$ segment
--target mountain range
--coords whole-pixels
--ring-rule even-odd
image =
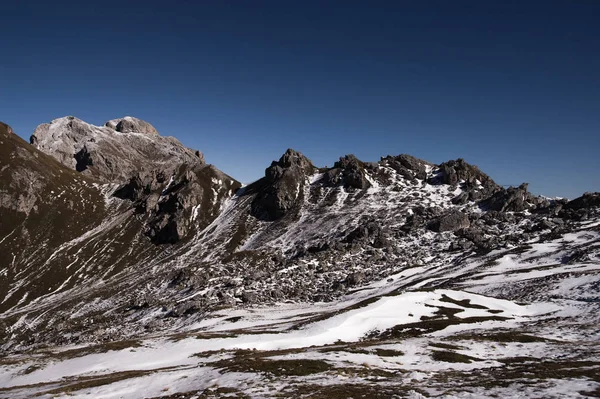
[[[110,120],[98,127],[71,116],[37,126],[28,143],[0,122],[0,354],[0,396],[19,397],[66,395],[101,397],[361,397],[479,397],[490,392],[505,398],[525,389],[530,397],[575,397],[600,395],[598,338],[600,273],[600,193],[586,193],[572,200],[532,195],[526,185],[505,188],[463,158],[436,164],[405,154],[384,156],[377,162],[364,162],[351,155],[343,156],[330,167],[318,167],[300,152],[290,149],[265,169],[264,177],[246,186],[205,161],[202,152],[184,147],[176,138],[162,136],[150,123],[131,117]],[[137,351],[143,360],[120,369],[126,354]],[[169,389],[145,385],[149,376],[160,376]],[[160,361],[159,351],[166,349],[183,357]],[[122,382],[138,387],[132,391],[123,391]],[[527,370],[533,370],[533,378],[522,377]]]

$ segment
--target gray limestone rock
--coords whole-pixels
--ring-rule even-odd
[[[366,178],[365,168],[365,164],[353,155],[350,154],[340,158],[335,164],[333,168],[329,169],[325,174],[324,180],[327,185],[336,185],[343,184],[345,188],[362,189],[369,188],[370,184]]]
[[[274,220],[280,218],[302,201],[304,194],[304,188],[307,178],[310,174],[314,173],[316,169],[310,160],[300,153],[289,148],[277,162],[274,161],[270,167],[265,170],[265,177],[255,184],[252,188],[257,189],[258,193],[252,203],[251,212],[255,217],[262,218],[268,220]]]
[[[411,180],[416,179],[425,180],[427,177],[426,166],[431,165],[430,163],[407,154],[403,154],[396,156],[389,156],[382,158],[381,163],[388,166],[392,167],[394,170],[405,178]]]
[[[202,229],[218,216],[221,205],[241,187],[240,183],[232,179],[211,165],[182,165],[165,185],[165,175],[158,173],[154,173],[152,178],[148,177],[143,180],[138,177],[134,179],[120,189],[120,194],[135,201],[137,210],[146,214],[147,218],[144,233],[156,244],[176,243],[185,237],[193,227]]]
[[[489,197],[503,188],[497,184],[487,175],[480,171],[477,166],[468,164],[464,159],[460,158],[446,162],[439,165],[436,175],[428,180],[430,184],[447,184],[451,186],[460,186],[463,192],[453,199],[453,203],[458,205],[465,204],[470,201],[478,201]]]
[[[176,138],[160,136],[152,125],[136,118],[128,117],[109,121],[102,127],[95,126],[73,117],[64,117],[39,126],[29,140],[34,146],[50,155],[66,166],[105,182],[122,184],[112,193],[115,197],[132,201],[138,214],[143,214],[146,218],[143,231],[155,244],[174,243],[185,237],[193,226],[203,227],[217,216],[220,205],[239,188],[240,184],[211,166],[206,166],[201,152],[184,147]],[[194,206],[196,210],[192,216]]]
[[[524,183],[517,187],[511,187],[507,189],[502,189],[496,192],[490,197],[480,202],[480,206],[485,210],[490,210],[502,212],[512,211],[513,212],[520,212],[533,207],[534,200],[531,194],[527,190],[528,185]]]
[[[564,207],[565,209],[574,210],[595,207],[600,207],[600,192],[586,192],[580,197],[568,202]]]
[[[170,176],[179,164],[204,164],[203,155],[197,151],[187,148],[174,138],[160,136],[150,124],[135,118],[128,117],[107,122],[103,127],[94,126],[74,117],[70,116],[57,119],[48,124],[43,124],[37,127],[30,139],[30,143],[40,150],[52,156],[68,167],[107,182],[127,182],[134,176],[149,173],[154,170],[160,170]]]
[[[151,124],[147,122],[130,116],[126,116],[126,117],[118,119],[111,120],[105,123],[105,126],[122,133],[140,133],[152,135],[158,135],[158,131]]]
[[[468,217],[465,213],[458,211],[453,211],[436,219],[429,224],[428,227],[430,230],[438,232],[451,231],[455,231],[466,228],[470,227],[470,222]]]

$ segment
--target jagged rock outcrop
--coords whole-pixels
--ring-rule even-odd
[[[241,184],[217,169],[212,165],[195,165],[181,164],[172,176],[168,176],[162,171],[154,171],[140,175],[133,176],[130,181],[120,186],[114,191],[113,196],[132,201],[137,212],[147,216],[144,232],[155,244],[173,244],[184,238],[192,226],[200,230],[217,217],[222,204],[240,188]]]
[[[171,177],[167,186],[159,193],[150,189],[158,183],[154,181],[145,187],[151,192],[137,201],[137,207],[149,215],[144,232],[156,244],[175,243],[184,238],[194,225],[199,232],[217,217],[224,202],[229,199],[242,185],[211,165],[193,166],[182,164],[176,174]]]
[[[456,186],[460,185],[462,189],[462,193],[458,195],[453,199],[453,203],[458,204],[464,204],[470,201],[484,200],[503,188],[498,185],[487,175],[479,170],[477,166],[468,164],[463,158],[458,159],[445,162],[439,165],[436,175],[429,179],[429,183],[434,184],[447,184],[451,186]]]
[[[577,210],[585,208],[588,208],[600,206],[600,192],[585,192],[582,196],[570,201],[566,204],[564,206],[565,209]]]
[[[203,155],[198,151],[187,148],[174,138],[160,136],[152,125],[144,121],[130,117],[108,121],[103,127],[94,126],[74,117],[70,116],[56,119],[50,123],[38,125],[30,139],[30,143],[40,150],[52,156],[68,167],[106,182],[127,182],[133,177],[160,170],[170,176],[179,164],[204,164]]]
[[[390,232],[386,229],[381,227],[379,223],[373,219],[359,221],[358,227],[350,229],[350,230],[342,242],[352,245],[361,244],[367,244],[375,248],[383,248],[389,244],[388,236]]]
[[[571,220],[586,220],[593,216],[594,212],[600,205],[600,193],[596,192],[585,192],[582,196],[572,200],[563,205],[556,213],[556,215],[564,219]]]
[[[310,160],[300,153],[289,148],[278,161],[274,161],[265,171],[265,177],[257,182],[251,189],[257,189],[258,193],[252,203],[251,212],[254,216],[268,220],[274,220],[283,216],[289,211],[301,203],[304,197],[304,187],[308,176],[314,173],[317,170]]]
[[[381,159],[381,163],[391,167],[399,174],[405,178],[413,181],[416,179],[425,180],[427,177],[427,166],[432,167],[434,166],[430,163],[407,154],[403,154],[396,156],[388,156]]]
[[[360,189],[360,190],[368,188],[370,185],[366,177],[365,169],[366,165],[352,154],[339,158],[339,161],[335,162],[334,166],[325,173],[325,182],[329,185],[337,185],[342,184],[346,188]]]
[[[528,186],[526,182],[517,187],[511,187],[507,189],[502,189],[496,192],[490,197],[480,202],[480,205],[483,209],[502,212],[512,211],[513,212],[520,212],[533,207],[532,195],[527,190]]]
[[[403,231],[409,233],[414,232],[419,229],[424,228],[430,223],[441,215],[441,211],[438,207],[426,207],[421,205],[417,205],[410,209],[410,214],[406,216],[406,221],[402,228]]]
[[[137,174],[131,177],[128,182],[121,185],[113,192],[113,196],[122,199],[126,199],[132,201],[138,201],[144,196],[148,195],[164,186],[166,181],[168,180],[167,176],[161,171],[152,171],[149,173],[141,174]]]
[[[445,162],[438,166],[439,171],[438,175],[434,177],[432,183],[436,183],[447,184],[453,186],[462,181],[467,181],[480,180],[482,186],[490,185],[488,186],[499,187],[493,182],[491,178],[479,170],[477,166],[468,164],[464,159],[460,158],[458,159]]]

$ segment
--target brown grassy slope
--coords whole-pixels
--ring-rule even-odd
[[[51,157],[39,151],[9,130],[8,126],[2,123],[0,127],[0,242],[0,301],[4,301],[0,306],[0,313],[14,306],[27,292],[27,302],[56,288],[67,278],[64,262],[55,262],[42,268],[50,253],[63,243],[80,236],[101,222],[105,214],[104,201],[99,191],[92,186],[93,181],[63,166]],[[18,280],[23,282],[23,288],[17,289],[15,284]],[[7,296],[12,288],[13,292],[8,299]]]

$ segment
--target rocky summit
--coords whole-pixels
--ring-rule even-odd
[[[591,192],[572,200],[536,196],[529,192],[527,184],[505,188],[462,158],[437,165],[406,154],[382,157],[378,162],[365,162],[350,154],[340,157],[331,168],[315,166],[304,154],[290,148],[267,168],[262,178],[246,186],[205,162],[202,153],[161,134],[149,123],[132,117],[113,119],[98,127],[71,116],[37,126],[28,144],[0,122],[0,397],[154,397],[159,398],[260,397],[486,397],[510,397],[520,391],[529,397],[575,397],[598,395],[600,388],[599,316],[600,258],[600,193]]]
[[[119,182],[127,180],[136,175],[146,175],[158,170],[171,174],[176,166],[182,164],[197,165],[204,164],[204,158],[201,152],[184,147],[176,138],[160,136],[155,128],[147,122],[132,117],[110,120],[101,127],[92,125],[72,116],[55,119],[50,123],[40,124],[31,136],[30,141],[33,146],[56,159],[67,167],[106,182]]]

